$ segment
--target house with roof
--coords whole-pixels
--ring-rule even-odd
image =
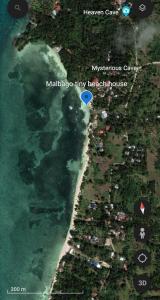
[[[62,9],[61,3],[58,1],[56,1],[53,7],[53,10],[51,15],[54,19],[56,15],[57,17],[58,12],[59,14]]]

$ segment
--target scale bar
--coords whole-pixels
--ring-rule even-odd
[[[9,292],[7,289],[7,294],[10,295],[49,295],[47,296],[54,295],[82,295],[85,293],[83,292],[78,292],[80,293],[76,292],[78,293],[74,292],[73,293],[69,293],[65,292],[67,293],[61,292],[50,293],[42,292]]]

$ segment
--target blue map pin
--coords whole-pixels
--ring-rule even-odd
[[[92,101],[93,97],[93,95],[90,91],[86,90],[84,91],[80,94],[80,98],[86,105]]]
[[[123,5],[122,12],[123,16],[128,16],[129,15],[131,11],[131,7],[127,5],[125,5],[124,7]]]

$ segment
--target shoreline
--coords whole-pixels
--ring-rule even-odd
[[[69,252],[72,247],[68,245],[68,241],[72,238],[70,232],[74,227],[74,223],[77,213],[76,208],[79,202],[79,195],[81,191],[81,187],[86,169],[87,169],[89,161],[89,157],[88,153],[90,140],[89,137],[89,130],[90,126],[89,121],[89,108],[81,102],[81,106],[80,108],[84,113],[84,118],[83,120],[86,125],[86,128],[83,133],[85,134],[84,141],[82,151],[81,163],[79,172],[78,173],[77,179],[74,192],[72,198],[72,211],[71,218],[67,234],[63,244],[57,261],[56,266],[54,273],[51,278],[51,283],[49,288],[49,285],[47,289],[48,291],[48,299],[51,299],[51,295],[53,288],[54,284],[56,281],[57,274],[59,267],[61,259]],[[48,50],[46,54],[43,54],[43,58],[50,68],[52,68],[52,59],[53,59],[57,66],[60,77],[64,79],[65,80],[67,80],[67,72],[64,67],[61,61],[59,54],[52,48],[47,45],[45,45],[47,50]],[[28,43],[17,55],[19,59],[23,59],[23,55],[30,53],[31,50],[37,49],[37,47],[45,46],[43,45],[45,44],[40,42],[38,43]],[[75,86],[77,92],[78,98],[81,91],[81,90],[82,89],[77,86]],[[46,295],[46,293],[43,294]]]
[[[82,158],[82,163],[78,176],[75,190],[73,200],[73,207],[70,224],[69,227],[66,237],[66,238],[59,256],[56,268],[55,274],[53,277],[49,293],[49,300],[51,300],[51,295],[56,279],[57,274],[61,259],[69,252],[72,247],[68,244],[68,242],[72,237],[70,233],[71,230],[74,229],[74,222],[77,214],[76,207],[78,205],[79,201],[79,195],[81,191],[81,187],[83,180],[84,174],[87,169],[89,162],[89,157],[88,153],[90,141],[89,136],[89,123],[86,130],[86,135],[83,147]]]

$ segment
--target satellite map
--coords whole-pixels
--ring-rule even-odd
[[[0,237],[0,299],[7,300],[160,300],[160,0],[1,0],[0,5],[0,142],[0,195],[1,203],[0,218],[1,222]]]

